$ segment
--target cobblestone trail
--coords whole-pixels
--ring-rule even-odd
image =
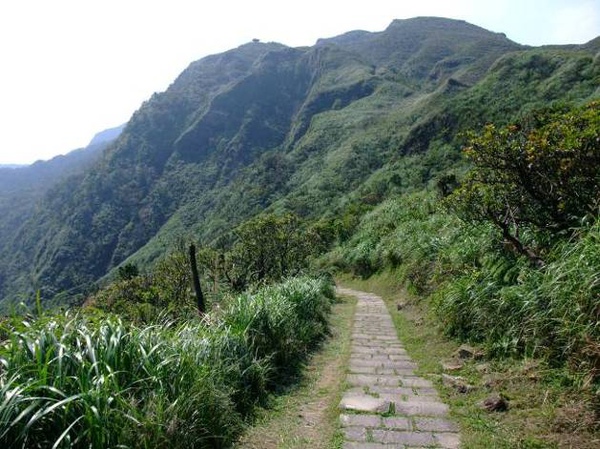
[[[390,315],[380,297],[372,294],[340,288],[338,294],[357,296],[358,300],[352,336],[352,347],[348,374],[346,378],[347,388],[340,404],[341,413],[340,419],[344,437],[343,449],[436,448],[457,449],[460,444],[457,426],[447,418],[448,407],[441,402],[431,382],[414,374],[415,364],[407,354],[398,338]]]

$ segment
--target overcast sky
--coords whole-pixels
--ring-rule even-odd
[[[584,43],[600,35],[600,0],[359,0],[209,0],[5,0],[0,5],[0,163],[30,163],[85,146],[96,132],[124,123],[139,106],[155,92],[163,91],[189,63],[204,56],[234,48],[255,38],[282,43],[291,46],[312,45],[319,37],[329,37],[356,29],[381,32],[393,20],[427,15],[462,19],[496,32],[503,32],[515,42],[531,45]]]

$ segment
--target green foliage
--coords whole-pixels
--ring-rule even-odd
[[[437,204],[437,196],[424,191],[388,200],[364,216],[353,237],[342,245],[325,263],[332,264],[343,270],[349,270],[363,278],[387,269],[392,269],[398,277],[413,293],[424,294],[435,288],[439,281],[461,271],[465,267],[475,262],[483,252],[490,248],[489,227],[463,227],[458,219],[440,209]]]
[[[600,197],[600,103],[592,103],[582,108],[539,111],[518,124],[498,129],[493,125],[487,125],[480,135],[472,134],[465,153],[475,165],[461,185],[447,201],[464,219],[479,221],[490,221],[502,231],[502,236],[518,252],[538,260],[540,249],[528,247],[523,241],[522,234],[528,231],[536,233],[535,244],[543,249],[550,237],[562,236],[579,223],[585,215],[596,215]]]
[[[485,345],[490,356],[526,356],[545,357],[552,366],[569,366],[580,380],[580,386],[598,385],[600,379],[598,317],[599,227],[597,219],[599,172],[598,148],[599,112],[597,102],[582,107],[551,109],[535,113],[518,125],[500,129],[488,125],[481,134],[472,135],[468,151],[475,165],[459,188],[447,197],[455,181],[453,170],[443,173],[432,182],[446,204],[450,203],[467,222],[439,207],[440,200],[431,193],[421,192],[388,199],[363,216],[353,235],[323,261],[363,277],[389,270],[411,293],[431,297],[436,311],[446,333],[451,336]],[[531,248],[544,251],[544,263],[531,264],[531,259],[543,253],[529,252]],[[504,224],[510,232],[497,232]],[[515,251],[515,244],[523,244],[523,249]]]
[[[146,271],[182,237],[208,242],[266,210],[316,219],[342,215],[339,237],[347,238],[360,216],[344,215],[349,203],[370,209],[392,195],[423,186],[458,160],[456,133],[488,120],[508,122],[539,103],[567,98],[578,102],[594,94],[599,76],[592,49],[525,49],[502,36],[462,22],[431,18],[395,22],[382,33],[354,33],[322,41],[312,47],[293,49],[277,44],[253,43],[192,63],[164,93],[153,95],[133,116],[118,139],[91,168],[53,185],[40,200],[34,215],[33,202],[26,207],[19,198],[0,198],[0,258],[0,295],[18,302],[40,289],[44,304],[52,297],[73,302],[83,299],[90,286],[127,261]]]
[[[333,286],[324,281],[308,281],[302,278],[288,280],[284,283],[264,288],[253,294],[239,295],[223,318],[224,322],[235,332],[243,332],[251,349],[259,358],[268,358],[280,377],[273,377],[271,380],[275,385],[281,383],[281,377],[291,376],[304,361],[308,352],[327,333],[327,317],[332,303],[323,299],[323,295],[331,301],[334,297]]]
[[[220,251],[207,249],[201,258],[208,270],[213,271],[213,278],[217,276],[227,281],[233,290],[242,291],[250,286],[276,282],[286,277],[295,276],[308,267],[309,258],[325,251],[332,240],[329,228],[323,224],[310,226],[298,217],[292,214],[279,215],[273,214],[263,214],[238,226],[230,237],[234,239],[228,250]],[[227,240],[224,236],[220,241]]]
[[[103,311],[114,313],[128,321],[143,324],[155,323],[165,319],[176,320],[188,319],[196,315],[196,309],[194,297],[191,288],[191,275],[189,263],[184,251],[175,251],[160,261],[153,270],[151,274],[123,278],[122,276],[98,291],[88,300],[88,304]]]
[[[329,305],[333,296],[331,284],[311,279],[293,279],[282,284],[239,299],[220,314],[210,314],[202,321],[191,321],[178,325],[168,323],[140,328],[103,315],[52,316],[17,328],[5,329],[10,336],[0,350],[0,394],[3,400],[0,406],[0,445],[7,448],[30,447],[174,447],[220,448],[229,446],[257,404],[264,402],[270,390],[287,381],[307,354],[326,333]]]
[[[238,293],[248,289],[274,283],[308,270],[311,258],[325,251],[335,239],[335,231],[332,224],[325,220],[311,223],[292,215],[263,214],[254,219],[243,223],[231,233],[223,235],[210,246],[201,247],[197,253],[197,262],[201,276],[201,287],[209,303],[219,304],[231,293]],[[155,323],[166,319],[179,321],[189,319],[197,314],[195,299],[192,289],[192,280],[189,258],[181,248],[160,260],[147,275],[127,276],[133,269],[120,270],[116,281],[107,285],[92,296],[86,303],[104,311],[114,313],[127,320],[138,323]]]
[[[121,280],[129,280],[135,277],[139,276],[139,270],[137,266],[133,264],[129,263],[118,268],[117,275],[118,273],[118,278]]]
[[[541,269],[531,267],[524,258],[516,260],[497,253],[490,255],[482,266],[450,281],[434,295],[437,312],[448,334],[486,344],[493,354],[529,355],[544,356],[555,366],[567,362],[588,383],[600,380],[600,333],[598,327],[598,312],[600,260],[600,227],[596,224],[589,229],[579,230],[582,234],[576,241],[556,245],[550,253],[548,264]]]
[[[534,114],[517,126],[499,129],[489,126],[480,135],[473,135],[469,149],[474,166],[461,187],[442,201],[453,205],[468,222],[438,206],[440,200],[430,193],[420,192],[385,201],[363,216],[353,236],[322,261],[365,278],[387,270],[413,294],[430,297],[445,332],[451,336],[485,345],[490,356],[543,356],[553,366],[569,366],[581,381],[580,386],[598,385],[600,378],[600,336],[598,329],[599,226],[597,216],[599,175],[598,146],[599,113],[597,102],[582,107],[545,110]],[[455,181],[452,170],[431,181],[443,198]],[[532,254],[525,249],[515,252],[515,241],[543,250],[544,263],[531,264]],[[498,231],[500,217],[506,221],[511,235]]]

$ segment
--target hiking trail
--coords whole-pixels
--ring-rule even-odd
[[[340,405],[341,410],[340,420],[344,437],[343,449],[432,448],[458,449],[460,442],[457,425],[448,419],[448,406],[441,401],[431,381],[414,375],[415,364],[407,354],[397,336],[391,317],[382,299],[378,295],[338,287],[338,294],[355,296],[358,300],[351,340],[351,352],[345,389]]]

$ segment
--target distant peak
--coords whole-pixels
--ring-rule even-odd
[[[386,31],[397,29],[401,27],[411,27],[415,26],[432,28],[449,27],[453,27],[474,28],[483,30],[485,29],[461,19],[454,19],[432,16],[421,16],[405,19],[394,19],[387,28]]]
[[[116,127],[110,128],[97,133],[94,136],[88,145],[95,145],[109,142],[115,139],[120,135],[124,128],[126,124],[123,124]]]

